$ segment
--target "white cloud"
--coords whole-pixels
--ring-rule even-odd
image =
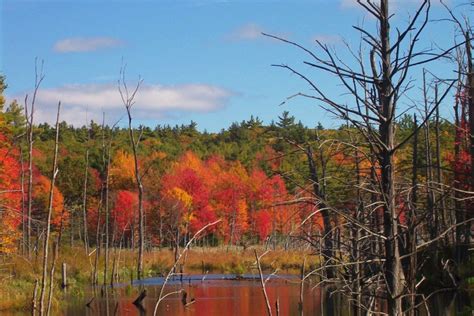
[[[247,23],[235,29],[228,34],[225,39],[233,41],[246,41],[267,40],[271,39],[261,34],[264,33],[271,34],[283,38],[288,38],[290,34],[286,33],[278,33],[270,31],[255,23]]]
[[[264,32],[264,29],[260,26],[254,23],[248,23],[244,25],[243,25],[235,30],[229,34],[228,38],[234,40],[255,40],[263,37],[262,33]]]
[[[116,84],[76,84],[54,88],[42,89],[38,92],[35,116],[37,122],[47,122],[52,123],[55,119],[55,115],[58,101],[62,102],[61,119],[76,126],[86,123],[86,113],[89,120],[101,121],[102,113],[105,112],[109,123],[113,122],[126,113]],[[213,112],[225,107],[233,93],[226,89],[215,86],[203,84],[187,84],[171,86],[166,86],[157,84],[151,85],[143,84],[137,92],[132,110],[133,117],[138,120],[151,120],[179,114],[186,114],[192,112]],[[18,95],[17,99],[24,99]]]
[[[324,34],[318,34],[313,37],[313,42],[318,41],[322,43],[322,44],[333,45],[340,43],[343,41],[342,37],[338,35]]]
[[[115,47],[123,45],[123,42],[117,39],[108,37],[101,37],[81,38],[68,38],[57,41],[54,45],[53,48],[54,51],[59,53],[80,52],[89,52],[98,50],[103,49]]]

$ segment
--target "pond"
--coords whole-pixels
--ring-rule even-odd
[[[195,301],[191,304],[183,305],[181,294],[172,294],[162,301],[158,309],[158,315],[188,316],[193,315],[201,316],[266,315],[266,305],[263,295],[259,277],[255,274],[238,275],[229,274],[185,275],[182,280],[178,277],[169,281],[166,287],[165,294],[182,289],[187,293],[187,302]],[[88,289],[83,297],[78,298],[71,295],[62,303],[61,311],[53,315],[101,316],[128,315],[153,315],[155,304],[163,281],[162,277],[146,279],[140,282],[134,282],[133,287],[129,284],[120,284],[114,288],[100,289]],[[274,312],[277,298],[279,303],[280,315],[322,315],[351,315],[349,306],[346,300],[337,295],[331,295],[323,288],[317,286],[317,282],[307,283],[303,292],[304,302],[302,312],[299,307],[300,293],[300,284],[297,275],[272,275],[265,286]],[[438,295],[433,297],[428,304],[432,315],[471,315],[473,297],[474,292],[451,292]],[[138,308],[133,304],[138,288],[144,288],[148,294],[142,303],[143,308]],[[6,313],[5,316],[30,315],[26,312]],[[423,308],[420,315],[428,315]]]
[[[158,315],[223,315],[227,316],[236,315],[266,315],[266,306],[262,291],[260,280],[257,275],[245,275],[241,276],[233,275],[211,274],[213,275],[193,275],[184,277],[182,282],[177,278],[169,282],[166,288],[166,293],[184,288],[189,303],[193,298],[195,302],[185,307],[182,302],[182,294],[174,294],[164,300],[159,306]],[[132,303],[136,296],[127,295],[127,286],[125,285],[98,295],[92,302],[89,307],[85,306],[91,297],[86,297],[82,299],[71,298],[63,312],[68,315],[152,315],[163,278],[149,278],[140,283],[135,282],[133,286],[144,286],[147,292],[147,296],[142,303],[144,309],[140,310]],[[301,315],[299,308],[300,287],[298,278],[294,275],[273,275],[266,286],[273,309],[278,298],[279,303],[280,315]],[[323,293],[319,287],[313,290],[308,285],[303,292],[304,301],[303,315],[327,315],[322,298]],[[339,304],[338,315],[345,315],[347,310]],[[329,309],[334,307],[328,304]]]

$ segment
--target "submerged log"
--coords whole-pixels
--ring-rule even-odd
[[[88,301],[90,302],[86,303],[86,305],[88,308],[92,308],[91,307],[92,302],[95,300],[95,297],[93,297]]]
[[[182,296],[181,300],[183,305],[186,306],[187,302],[187,292],[184,290],[183,289]]]
[[[145,288],[140,294],[133,302],[134,305],[138,306],[142,306],[142,302],[147,295],[147,292]]]
[[[189,301],[191,302],[186,303],[185,307],[188,307],[196,302],[195,298],[193,298]]]

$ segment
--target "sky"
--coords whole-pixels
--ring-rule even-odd
[[[360,37],[352,25],[363,25],[373,29],[375,21],[351,0],[186,0],[136,1],[114,0],[35,0],[0,0],[0,73],[6,76],[8,87],[6,93],[8,100],[18,99],[21,104],[26,94],[31,94],[35,78],[35,59],[42,60],[44,77],[38,95],[35,116],[35,122],[53,122],[58,101],[62,102],[61,119],[79,127],[90,120],[101,121],[104,112],[108,123],[112,124],[121,119],[120,124],[124,125],[125,110],[118,89],[121,68],[125,65],[125,78],[130,91],[142,79],[132,110],[134,124],[144,124],[149,126],[187,124],[193,119],[201,130],[216,131],[256,115],[267,124],[274,120],[284,111],[288,111],[307,126],[316,126],[319,121],[328,128],[338,124],[332,116],[309,99],[294,98],[282,105],[286,98],[300,92],[307,93],[311,91],[305,83],[287,71],[270,66],[274,64],[291,64],[303,70],[325,91],[335,98],[342,97],[344,92],[334,78],[302,64],[308,58],[301,50],[263,36],[264,32],[290,39],[316,51],[316,39],[334,48],[342,58],[349,60],[351,56],[344,46],[344,41],[357,48]],[[446,22],[435,22],[430,24],[422,45],[429,46],[434,42],[441,46],[451,45],[455,28]],[[394,24],[404,24],[421,0],[393,0]],[[446,10],[435,2],[432,9],[432,19],[446,16]],[[449,65],[442,65],[439,69],[445,77],[451,75],[452,70]],[[447,3],[454,8],[464,1],[451,0]],[[447,110],[442,113],[449,118],[450,114]]]

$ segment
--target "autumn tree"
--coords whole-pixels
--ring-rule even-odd
[[[15,150],[4,135],[0,133],[0,254],[11,253],[16,251],[21,235],[18,230],[23,217],[21,210],[20,169],[21,167],[19,163],[18,150]],[[2,113],[0,113],[0,125],[2,118]]]

